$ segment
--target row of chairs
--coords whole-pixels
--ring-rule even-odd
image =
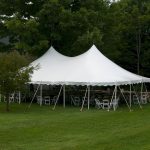
[[[109,100],[105,99],[101,101],[99,99],[95,99],[96,107],[99,108],[106,109],[110,110],[108,109],[113,108],[115,111],[117,109],[119,100],[119,96],[117,99],[113,99],[110,103]],[[148,96],[146,94],[144,95],[140,96],[142,95],[136,96],[138,95],[133,95],[133,99],[132,99],[134,104],[139,104],[137,103],[143,104],[147,104],[148,100]]]
[[[37,103],[40,104],[51,105],[55,104],[56,100],[57,100],[57,96],[53,96],[52,99],[50,96],[46,96],[42,97],[41,96],[37,96]]]
[[[107,99],[105,99],[101,101],[99,99],[95,98],[95,104],[97,105],[95,105],[99,110],[100,108],[110,110],[108,109],[113,108],[115,110],[116,110],[118,106],[119,98],[115,99],[114,98],[111,102]]]
[[[86,96],[84,100],[84,97],[80,98],[81,97],[71,95],[70,97],[71,99],[71,105],[77,106],[81,106],[83,101],[84,101],[84,105],[87,105],[88,101],[88,99]],[[90,105],[93,105],[94,103],[94,99],[92,96],[90,99]]]
[[[107,99],[105,99],[101,101],[97,98],[91,97],[90,100],[90,105],[93,104],[91,105],[96,105],[94,106],[98,108],[98,109],[102,108],[103,109],[110,109],[112,107],[114,109],[115,109],[119,106],[118,105],[119,98],[112,100],[112,102],[108,102],[110,101]],[[71,95],[71,104],[73,104],[75,106],[81,106],[84,99],[84,97],[82,97],[82,100],[80,97]],[[84,105],[87,105],[87,101],[88,101],[86,96],[85,100]]]
[[[148,98],[149,98],[147,94],[142,94],[144,95],[133,95],[133,103],[136,104],[140,103],[143,104],[147,104],[148,102]]]
[[[100,99],[95,99],[96,107],[104,109],[108,109],[113,108],[115,111],[117,109],[119,100],[119,96],[116,100],[114,98],[110,103],[109,100],[105,100],[105,99],[101,101],[98,100]],[[139,104],[137,103],[143,104],[147,104],[148,100],[148,96],[146,94],[144,95],[133,95],[133,99],[132,99],[134,104]]]
[[[20,103],[21,101],[21,94],[19,93],[14,93],[16,92],[9,94],[9,103],[14,103],[15,102]],[[6,98],[7,97],[3,96],[3,99],[1,93],[0,96],[0,103],[2,101],[2,98],[4,102],[6,102]]]

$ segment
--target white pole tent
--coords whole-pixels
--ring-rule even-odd
[[[143,77],[130,72],[122,68],[110,60],[106,57],[97,49],[95,45],[93,45],[89,50],[82,54],[78,56],[72,57],[65,56],[56,51],[53,47],[49,47],[51,48],[42,56],[30,64],[33,66],[39,66],[39,69],[35,70],[34,71],[31,77],[31,81],[30,83],[34,84],[38,84],[43,85],[41,84],[52,85],[80,85],[89,87],[92,86],[112,86],[129,85],[133,84],[150,82],[150,78]],[[63,94],[64,93],[65,93],[65,88],[64,90]],[[65,108],[65,103],[64,106]],[[89,103],[88,106],[89,108]]]

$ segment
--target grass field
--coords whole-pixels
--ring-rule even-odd
[[[142,110],[138,107],[134,107],[134,111],[130,112],[128,111],[127,107],[123,107],[119,108],[116,112],[111,111],[109,112],[102,110],[98,110],[94,108],[90,109],[89,111],[85,109],[83,112],[79,112],[79,108],[69,107],[65,109],[61,107],[56,107],[56,110],[54,112],[49,106],[45,106],[39,107],[38,105],[34,104],[28,112],[24,113],[24,111],[27,105],[23,104],[20,105],[16,104],[12,104],[10,113],[6,113],[4,110],[4,104],[0,102],[0,150],[150,150],[150,105],[146,105]]]

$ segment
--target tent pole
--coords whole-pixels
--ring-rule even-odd
[[[143,93],[143,81],[141,84],[141,89],[140,100],[142,100],[142,95],[143,97],[142,91]]]
[[[111,105],[114,97],[115,91],[115,87],[112,95],[112,97],[110,103]],[[109,112],[110,108],[110,106],[108,110]]]
[[[130,107],[131,109],[132,101],[132,93],[131,92],[132,88],[130,83],[130,99],[129,97],[130,103]]]
[[[148,93],[147,88],[145,83],[144,84],[145,89],[147,95]]]
[[[2,97],[1,88],[1,84],[0,86],[0,102],[2,101]]]
[[[63,85],[62,85],[59,92],[56,100],[54,106],[52,110],[54,110],[58,101],[59,98],[63,87]]]
[[[145,82],[144,85],[145,89],[147,96],[148,94],[147,88]]]
[[[123,97],[130,111],[131,111],[131,109],[123,93],[120,87],[121,86],[118,86]]]
[[[88,86],[88,109],[89,111],[90,103],[90,86]]]
[[[115,85],[115,104],[117,100],[117,85]],[[116,111],[116,107],[114,107],[114,111]]]
[[[42,85],[41,83],[40,90],[40,106],[42,106]]]
[[[146,93],[146,98],[150,97],[148,95],[148,93],[147,88],[145,82],[144,85]]]
[[[142,106],[141,106],[139,98],[137,94],[133,85],[132,83],[132,85],[133,89],[138,101],[138,103],[141,109],[142,109]]]
[[[29,105],[26,109],[25,111],[26,113],[27,109],[29,109],[30,108],[33,101],[37,93],[40,86],[40,83],[37,88],[31,101]]]
[[[88,88],[88,86],[87,86],[84,97],[83,102],[82,100],[82,105],[80,111],[82,111],[84,106],[85,99],[87,94]]]
[[[21,102],[21,95],[20,90],[18,94],[19,100],[19,105]]]
[[[63,85],[63,106],[65,109],[65,85]]]

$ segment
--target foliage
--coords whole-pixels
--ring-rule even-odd
[[[14,52],[6,53],[0,53],[0,86],[1,94],[5,95],[7,102],[7,110],[9,110],[8,105],[9,101],[8,96],[9,98],[9,94],[13,93],[15,91],[21,91],[25,84],[26,83],[30,80],[30,76],[34,68],[32,66],[26,67],[24,66],[28,65],[28,61],[26,57],[26,56],[21,55],[16,51],[12,51]]]
[[[60,52],[66,55],[75,56],[84,52],[94,44],[106,55],[114,61],[115,61],[125,68],[133,72],[143,75],[150,76],[149,70],[150,60],[150,46],[149,42],[150,32],[150,0],[120,0],[112,3],[108,0],[33,0],[29,1],[27,0],[5,1],[1,0],[0,5],[0,20],[2,21],[0,24],[0,37],[9,36],[10,38],[10,44],[6,46],[1,44],[0,50],[15,49],[22,53],[29,53],[36,56],[40,56],[52,45]]]
[[[110,44],[115,45],[115,48],[119,50],[121,53],[120,55],[121,59],[120,61],[123,66],[128,69],[138,73],[144,75],[144,74],[149,76],[148,72],[144,72],[143,68],[145,69],[149,67],[144,63],[149,63],[149,60],[145,58],[150,49],[149,44],[147,44],[147,43],[149,39],[150,31],[148,25],[150,22],[150,1],[145,0],[141,1],[129,0],[121,0],[121,1],[112,5],[110,9],[111,17],[114,19],[113,30],[108,31],[110,32],[113,31],[113,35],[117,37],[115,38],[114,36],[114,39],[118,40]]]

